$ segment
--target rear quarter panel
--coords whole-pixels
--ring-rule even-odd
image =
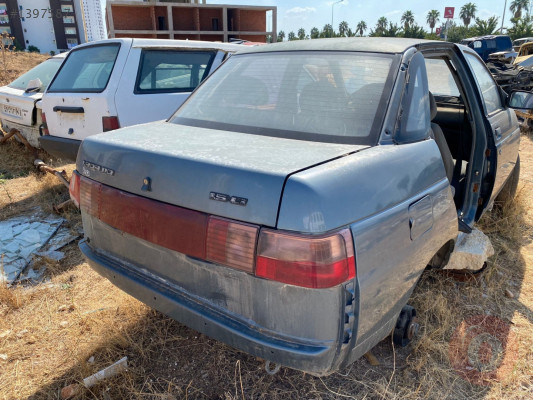
[[[441,156],[435,141],[431,139],[412,144],[377,146],[299,173],[289,177],[284,191],[277,228],[308,233],[328,231],[343,226],[350,226],[354,239],[356,259],[358,293],[355,343],[356,347],[366,341],[369,349],[383,337],[371,337],[379,328],[394,319],[408,299],[419,277],[434,254],[447,242],[457,237],[457,216],[452,194],[445,172]],[[420,224],[425,225],[424,231],[412,230]],[[415,204],[423,204],[418,210]],[[428,213],[427,204],[432,204]]]

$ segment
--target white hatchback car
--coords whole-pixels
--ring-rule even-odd
[[[67,53],[61,53],[50,58],[28,71],[7,85],[0,88],[0,120],[3,130],[7,133],[13,128],[18,130],[29,142],[33,147],[39,147],[39,127],[41,124],[41,111],[39,101],[42,97],[45,90],[66,57]]]
[[[81,141],[88,136],[122,127],[168,118],[186,99],[195,88],[231,54],[246,46],[235,44],[195,41],[120,38],[103,40],[79,46],[72,50],[45,93],[42,100],[43,120],[42,135],[39,139],[41,146],[51,154],[59,158],[75,160]]]

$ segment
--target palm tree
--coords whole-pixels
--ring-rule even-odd
[[[326,24],[323,29],[321,33],[321,37],[330,38],[334,36],[334,32],[332,27],[330,24]]]
[[[281,32],[280,30],[277,36],[277,40],[278,42],[282,42],[285,38],[285,32],[282,30]]]
[[[527,10],[529,6],[529,0],[513,0],[511,3],[510,7],[510,11],[514,14],[514,18],[517,19],[521,18],[522,14],[522,10],[525,9]]]
[[[288,40],[290,41],[297,40],[297,38],[294,32],[292,31],[290,32],[289,32],[288,36]]]
[[[310,32],[310,35],[311,39],[316,39],[320,37],[320,32],[318,28],[314,27],[313,27]]]
[[[493,16],[485,20],[478,18],[476,18],[474,28],[476,36],[480,36],[493,34],[497,29],[498,21],[499,17]]]
[[[464,24],[467,29],[472,19],[475,19],[475,14],[477,10],[477,6],[473,3],[468,3],[464,5],[461,8],[459,16],[463,21]]]
[[[349,27],[347,22],[346,21],[342,21],[339,25],[339,33],[341,37],[345,37],[348,31]]]
[[[404,29],[407,30],[414,22],[414,16],[412,12],[413,11],[408,10],[404,12],[401,18],[401,21],[404,25]]]
[[[431,34],[433,34],[433,30],[435,26],[439,21],[440,13],[438,10],[432,10],[428,12],[426,19],[427,24],[430,26],[431,30]]]
[[[360,36],[363,36],[365,30],[366,32],[367,28],[367,25],[365,21],[360,21],[357,25],[356,30],[357,34],[358,32]]]
[[[387,18],[383,16],[378,19],[375,30],[378,35],[382,35],[387,28],[388,22]]]
[[[299,40],[304,40],[306,36],[306,33],[304,28],[300,28],[298,31],[297,35],[298,35]]]

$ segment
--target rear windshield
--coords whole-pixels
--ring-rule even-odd
[[[117,56],[120,48],[119,42],[110,44],[87,47],[72,51],[51,84],[48,92],[102,92],[107,85]]]
[[[44,91],[54,76],[61,65],[63,58],[52,58],[43,62],[29,71],[19,77],[8,85],[9,87],[22,90],[26,90],[29,81],[39,78],[42,83],[42,85],[40,89],[32,92],[37,93]]]
[[[144,50],[142,54],[140,71],[137,79],[136,88],[136,93],[185,92],[189,92],[195,89],[207,74],[207,72],[216,53],[207,51],[187,51],[157,50]]]
[[[230,59],[198,89],[171,119],[173,123],[303,140],[337,143],[372,144],[376,142],[386,108],[386,102],[391,93],[395,56],[389,55],[348,52],[306,52],[281,52],[246,54],[234,56]]]

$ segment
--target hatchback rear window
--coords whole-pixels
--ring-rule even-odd
[[[383,120],[387,100],[391,93],[395,55],[348,52],[310,52],[309,51],[244,54],[232,57],[196,91],[176,113],[171,121],[175,123],[216,129],[231,130],[248,133],[320,142],[366,144],[375,144]]]
[[[183,51],[161,50],[144,50],[141,57],[140,68],[135,89],[136,93],[182,92],[189,92],[195,89],[198,85],[205,77],[216,52],[201,51]]]
[[[58,73],[50,85],[49,92],[102,92],[106,87],[113,69],[120,47],[119,43],[100,45],[82,48],[78,50],[73,50],[65,61]]]
[[[44,92],[44,91],[54,76],[61,65],[63,58],[50,58],[19,77],[8,85],[9,87],[22,90],[26,90],[27,86],[30,81],[39,78],[42,84],[41,88],[37,92]]]

